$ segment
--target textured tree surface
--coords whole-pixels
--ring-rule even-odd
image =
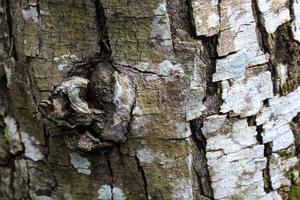
[[[7,200],[160,200],[218,200],[257,200],[300,199],[300,166],[299,162],[300,142],[300,0],[294,0],[0,0],[0,200]]]

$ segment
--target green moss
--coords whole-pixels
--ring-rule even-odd
[[[292,186],[290,191],[289,194],[289,200],[299,200],[300,198],[300,181],[299,183]]]
[[[7,141],[10,139],[10,133],[8,129],[6,127],[3,131],[3,138],[6,142]]]
[[[283,158],[285,160],[286,160],[292,157],[293,156],[292,153],[284,150],[279,152],[278,153],[282,159]]]
[[[290,84],[289,81],[286,81],[281,87],[282,93],[284,94],[288,94],[291,90]]]

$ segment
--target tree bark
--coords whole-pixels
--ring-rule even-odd
[[[295,0],[115,0],[0,0],[0,199],[67,200],[135,200],[168,199],[172,200],[239,199],[290,199],[295,200],[300,198],[299,156],[300,138],[300,2]]]

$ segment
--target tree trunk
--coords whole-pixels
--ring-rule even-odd
[[[151,200],[260,199],[300,199],[299,155],[300,151],[300,0],[88,0],[0,0],[0,199],[67,200]]]

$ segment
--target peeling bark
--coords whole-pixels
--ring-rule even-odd
[[[299,123],[300,101],[299,90],[300,80],[299,55],[300,49],[299,36],[300,30],[299,1],[271,0],[141,0],[137,1],[101,0],[49,0],[45,1],[31,0],[0,0],[0,185],[0,199],[47,199],[51,200],[90,199],[114,200],[137,199],[172,199],[176,200],[207,199],[299,199]]]

